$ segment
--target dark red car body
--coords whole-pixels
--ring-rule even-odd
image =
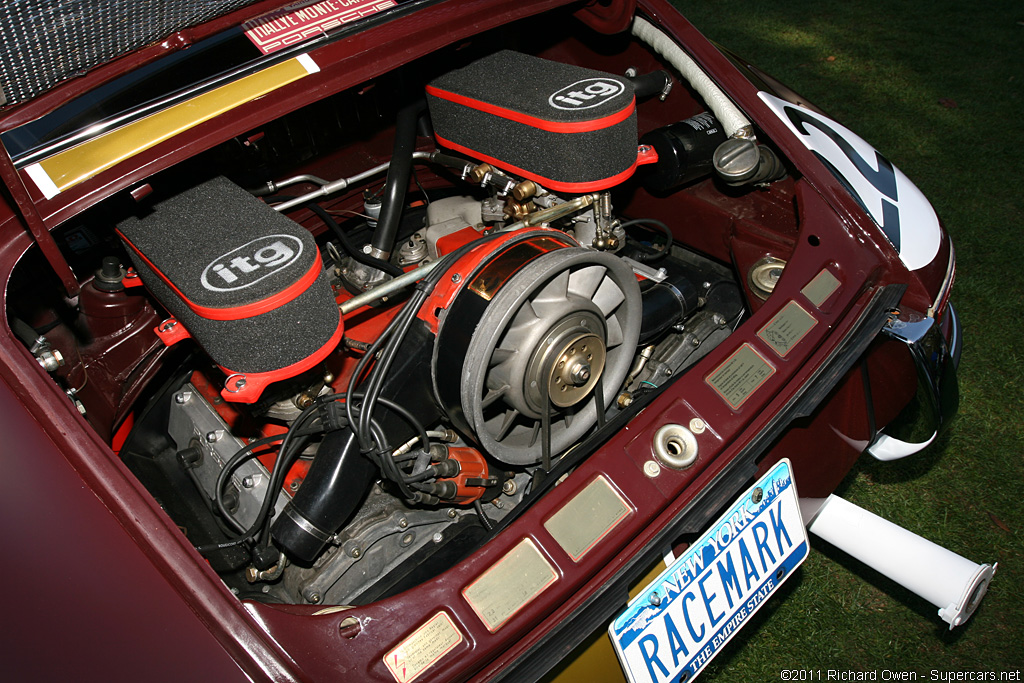
[[[670,200],[636,189],[621,210],[670,222],[685,211],[695,228],[677,236],[689,247],[745,272],[766,253],[785,253],[789,265],[766,301],[747,296],[751,313],[740,329],[593,449],[568,478],[458,564],[411,590],[349,610],[317,615],[323,606],[266,604],[237,598],[111,448],[133,402],[147,388],[122,372],[95,372],[78,396],[89,408],[88,422],[6,326],[0,335],[1,417],[4,432],[2,510],[4,544],[12,556],[5,564],[5,675],[12,680],[394,680],[383,659],[401,640],[442,611],[461,634],[461,641],[423,673],[423,680],[530,680],[540,676],[625,605],[627,588],[659,557],[661,547],[702,530],[723,506],[782,457],[790,458],[802,496],[823,498],[833,491],[882,426],[891,422],[917,391],[917,372],[903,345],[878,334],[895,308],[936,313],[953,259],[947,237],[930,265],[911,272],[841,181],[793,135],[757,94],[768,85],[718,49],[663,0],[566,5],[562,0],[412,3],[309,48],[321,71],[178,134],[46,200],[8,156],[1,163],[7,191],[0,209],[0,280],[6,284],[30,262],[42,288],[62,283],[91,308],[94,337],[78,349],[96,367],[125,368],[160,344],[152,331],[158,316],[89,300],[82,275],[59,268],[63,259],[48,235],[110,197],[138,187],[165,169],[333,93],[362,88],[380,75],[514,21],[565,21],[565,41],[549,43],[541,55],[615,72],[628,62],[643,71],[661,67],[653,54],[620,38],[606,55],[589,47],[625,30],[637,11],[678,40],[797,172],[763,190],[723,196],[710,181],[683,189]],[[165,39],[58,85],[32,100],[0,109],[0,132],[11,130],[118,76],[272,9],[276,3],[263,1]],[[738,409],[726,404],[705,379],[744,343],[763,350],[756,333],[792,300],[813,311],[817,324],[785,358],[771,357],[775,372]],[[554,568],[558,578],[493,633],[465,601],[462,590],[524,539],[530,539]],[[631,512],[578,563],[555,545],[543,522],[599,475],[627,501]],[[695,467],[648,476],[652,434],[664,423],[688,424],[695,417],[708,424]],[[360,144],[361,159],[331,158],[336,177],[387,159],[391,142],[386,128]],[[641,132],[691,115],[693,96],[683,93],[684,107],[640,105]],[[800,290],[826,268],[841,282],[834,294],[815,307]]]

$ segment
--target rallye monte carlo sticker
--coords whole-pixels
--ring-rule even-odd
[[[859,136],[833,120],[800,106],[790,103],[761,91],[759,96],[809,150],[817,155],[858,201],[894,247],[909,270],[920,269],[933,261],[940,247],[941,231],[936,213],[921,191],[896,167]]]
[[[631,600],[625,611],[609,624],[610,640],[631,683],[691,681],[726,644],[807,556],[808,544],[789,461],[784,459],[774,466],[668,568]]]
[[[319,36],[334,28],[395,6],[395,0],[324,0],[314,3],[299,3],[247,22],[243,26],[246,37],[264,54],[268,54],[311,38]]]

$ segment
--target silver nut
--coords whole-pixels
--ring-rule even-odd
[[[698,418],[693,418],[689,424],[690,430],[695,434],[701,434],[707,429],[706,423],[702,419]]]
[[[191,399],[192,393],[188,391],[182,391],[175,395],[175,402],[178,404],[184,404],[188,403]]]
[[[432,536],[432,542],[436,544],[441,543],[444,539],[444,535],[440,532],[435,532]]]
[[[208,432],[205,436],[205,438],[208,443],[215,443],[220,440],[223,434],[223,430],[215,430]]]
[[[644,463],[643,469],[645,475],[651,478],[654,478],[660,475],[661,469],[660,465],[656,461],[650,460]]]
[[[400,529],[404,529],[408,527],[408,522],[407,518],[403,517],[399,519],[397,524]]]
[[[453,508],[449,508],[446,513],[449,518],[453,519],[457,517],[457,510]]]

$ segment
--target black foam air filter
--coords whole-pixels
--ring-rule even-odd
[[[582,193],[605,189],[621,182],[634,173],[638,156],[637,126],[633,86],[626,78],[505,50],[437,78],[426,89],[432,121],[438,143],[557,191]]]
[[[306,369],[310,359],[320,360],[335,346],[341,331],[340,314],[311,233],[221,176],[153,205],[147,215],[129,218],[118,225],[118,230],[145,285],[209,354],[215,362],[231,373],[278,373],[292,369],[295,375]]]

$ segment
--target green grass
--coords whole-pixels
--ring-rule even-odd
[[[960,372],[961,403],[958,421],[940,443],[904,462],[878,463],[864,456],[838,492],[850,500],[978,562],[1000,562],[1000,569],[982,606],[968,624],[950,633],[931,605],[833,550],[814,551],[802,568],[704,673],[703,681],[776,681],[786,668],[862,671],[915,671],[921,680],[932,680],[931,671],[996,671],[1024,669],[1024,503],[1024,329],[1017,306],[1024,304],[1024,123],[1024,5],[1020,2],[941,2],[923,3],[808,1],[720,0],[712,3],[676,2],[691,21],[710,38],[732,49],[784,82],[873,144],[912,178],[936,207],[957,247],[958,273],[953,299],[967,334]]]

